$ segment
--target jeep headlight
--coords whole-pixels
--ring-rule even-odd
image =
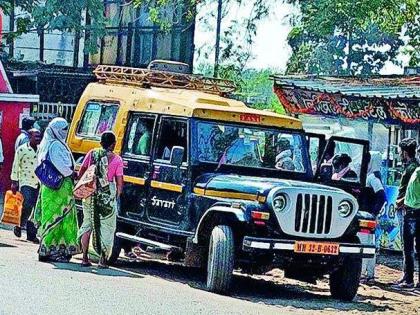
[[[353,211],[353,205],[350,201],[346,200],[344,200],[339,204],[338,209],[338,211],[341,217],[345,218],[349,216]]]
[[[274,197],[272,202],[272,206],[275,211],[282,212],[286,209],[287,203],[287,196],[284,194],[279,194]]]

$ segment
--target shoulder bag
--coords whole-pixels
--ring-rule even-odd
[[[86,170],[80,179],[77,183],[73,191],[74,197],[77,199],[82,199],[80,200],[86,199],[93,195],[96,191],[97,190],[96,179],[96,166],[97,165],[93,164]]]
[[[58,190],[61,186],[64,180],[64,176],[60,173],[50,160],[49,153],[48,153],[45,160],[35,169],[35,173],[41,183],[49,188],[54,190]]]

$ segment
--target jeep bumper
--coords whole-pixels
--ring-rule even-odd
[[[277,252],[281,252],[283,251],[293,253],[295,252],[295,245],[296,241],[292,240],[279,239],[259,238],[255,237],[245,236],[243,240],[242,249],[247,252]],[[362,258],[373,258],[375,254],[375,245],[348,243],[335,242],[339,247],[338,253],[336,255],[340,256],[343,255],[353,255],[362,256]],[[320,255],[316,253],[311,253],[294,253],[297,255]],[[332,243],[327,241],[315,241],[319,244],[328,243]],[[321,254],[324,255],[329,255],[327,254]]]

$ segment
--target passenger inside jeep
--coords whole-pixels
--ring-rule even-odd
[[[136,134],[133,145],[133,154],[140,155],[149,155],[151,142],[151,137],[153,125],[153,121],[140,121],[137,125],[136,132]]]
[[[350,164],[352,160],[350,156],[344,153],[343,154],[337,155],[333,158],[332,164],[333,166],[334,172],[332,176],[332,180],[338,181],[340,180],[344,180],[357,181],[358,177],[355,171],[354,171],[350,168]]]
[[[283,137],[281,137],[278,142],[278,153],[276,156],[276,163],[275,167],[280,170],[293,171],[295,170],[295,167],[293,159],[293,154],[292,147],[289,140]]]
[[[183,147],[185,150],[184,154],[183,161],[187,161],[187,124],[183,121],[163,120],[161,132],[159,141],[160,143],[158,148],[157,155],[160,159],[168,161],[170,160],[172,148],[175,146]]]

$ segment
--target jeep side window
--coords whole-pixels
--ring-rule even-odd
[[[140,156],[150,156],[152,136],[155,119],[154,117],[146,117],[136,114],[131,117],[127,130],[125,144],[124,143],[123,153],[126,154]]]
[[[160,131],[159,142],[156,158],[169,161],[173,146],[179,146],[185,149],[183,160],[186,163],[188,154],[187,153],[188,149],[187,140],[187,136],[188,126],[186,121],[176,120],[169,118],[163,118]]]
[[[112,103],[103,103],[91,101],[86,104],[85,111],[81,120],[78,131],[78,134],[83,136],[90,137],[100,137],[103,132],[111,130],[113,128],[118,111],[118,104]]]

